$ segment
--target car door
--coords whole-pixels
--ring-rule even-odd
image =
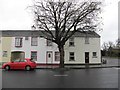
[[[27,63],[27,61],[25,60],[20,60],[19,65],[19,69],[24,69]]]
[[[20,59],[16,60],[12,63],[11,64],[12,69],[19,69],[19,64],[20,60],[18,60]]]

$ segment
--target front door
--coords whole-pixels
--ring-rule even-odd
[[[51,64],[53,59],[53,56],[52,51],[47,51],[46,58],[46,64]]]
[[[89,62],[89,52],[85,52],[85,63],[88,64]]]

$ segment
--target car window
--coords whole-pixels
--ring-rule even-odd
[[[31,62],[35,62],[35,60],[34,59],[30,59]]]
[[[25,60],[20,60],[20,62],[28,62]]]
[[[13,61],[15,62],[19,62],[21,60],[18,59],[16,60]]]

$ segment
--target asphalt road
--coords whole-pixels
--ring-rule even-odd
[[[96,69],[78,69],[62,70],[43,69],[37,69],[33,71],[2,71],[2,88],[118,88],[118,70],[120,69],[114,68],[100,68]]]

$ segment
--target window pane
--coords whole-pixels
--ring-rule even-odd
[[[3,51],[3,57],[7,57],[7,51]]]
[[[70,59],[68,60],[73,61],[75,60],[74,56],[74,52],[70,52],[69,55],[70,53],[69,58]]]
[[[87,37],[85,37],[85,44],[89,44],[89,38]]]
[[[37,52],[31,52],[31,58],[35,61],[37,61]]]
[[[69,46],[74,46],[74,38],[73,37],[69,39]]]
[[[97,55],[97,53],[95,52],[93,52],[93,56],[96,57]]]
[[[38,38],[36,37],[32,37],[31,40],[31,45],[33,46],[37,46],[38,42]]]
[[[60,61],[60,53],[59,52],[55,52],[55,61]]]
[[[52,46],[52,41],[48,40],[47,41],[47,46]]]
[[[19,37],[15,38],[15,46],[18,47],[22,47],[22,38],[17,38]]]

